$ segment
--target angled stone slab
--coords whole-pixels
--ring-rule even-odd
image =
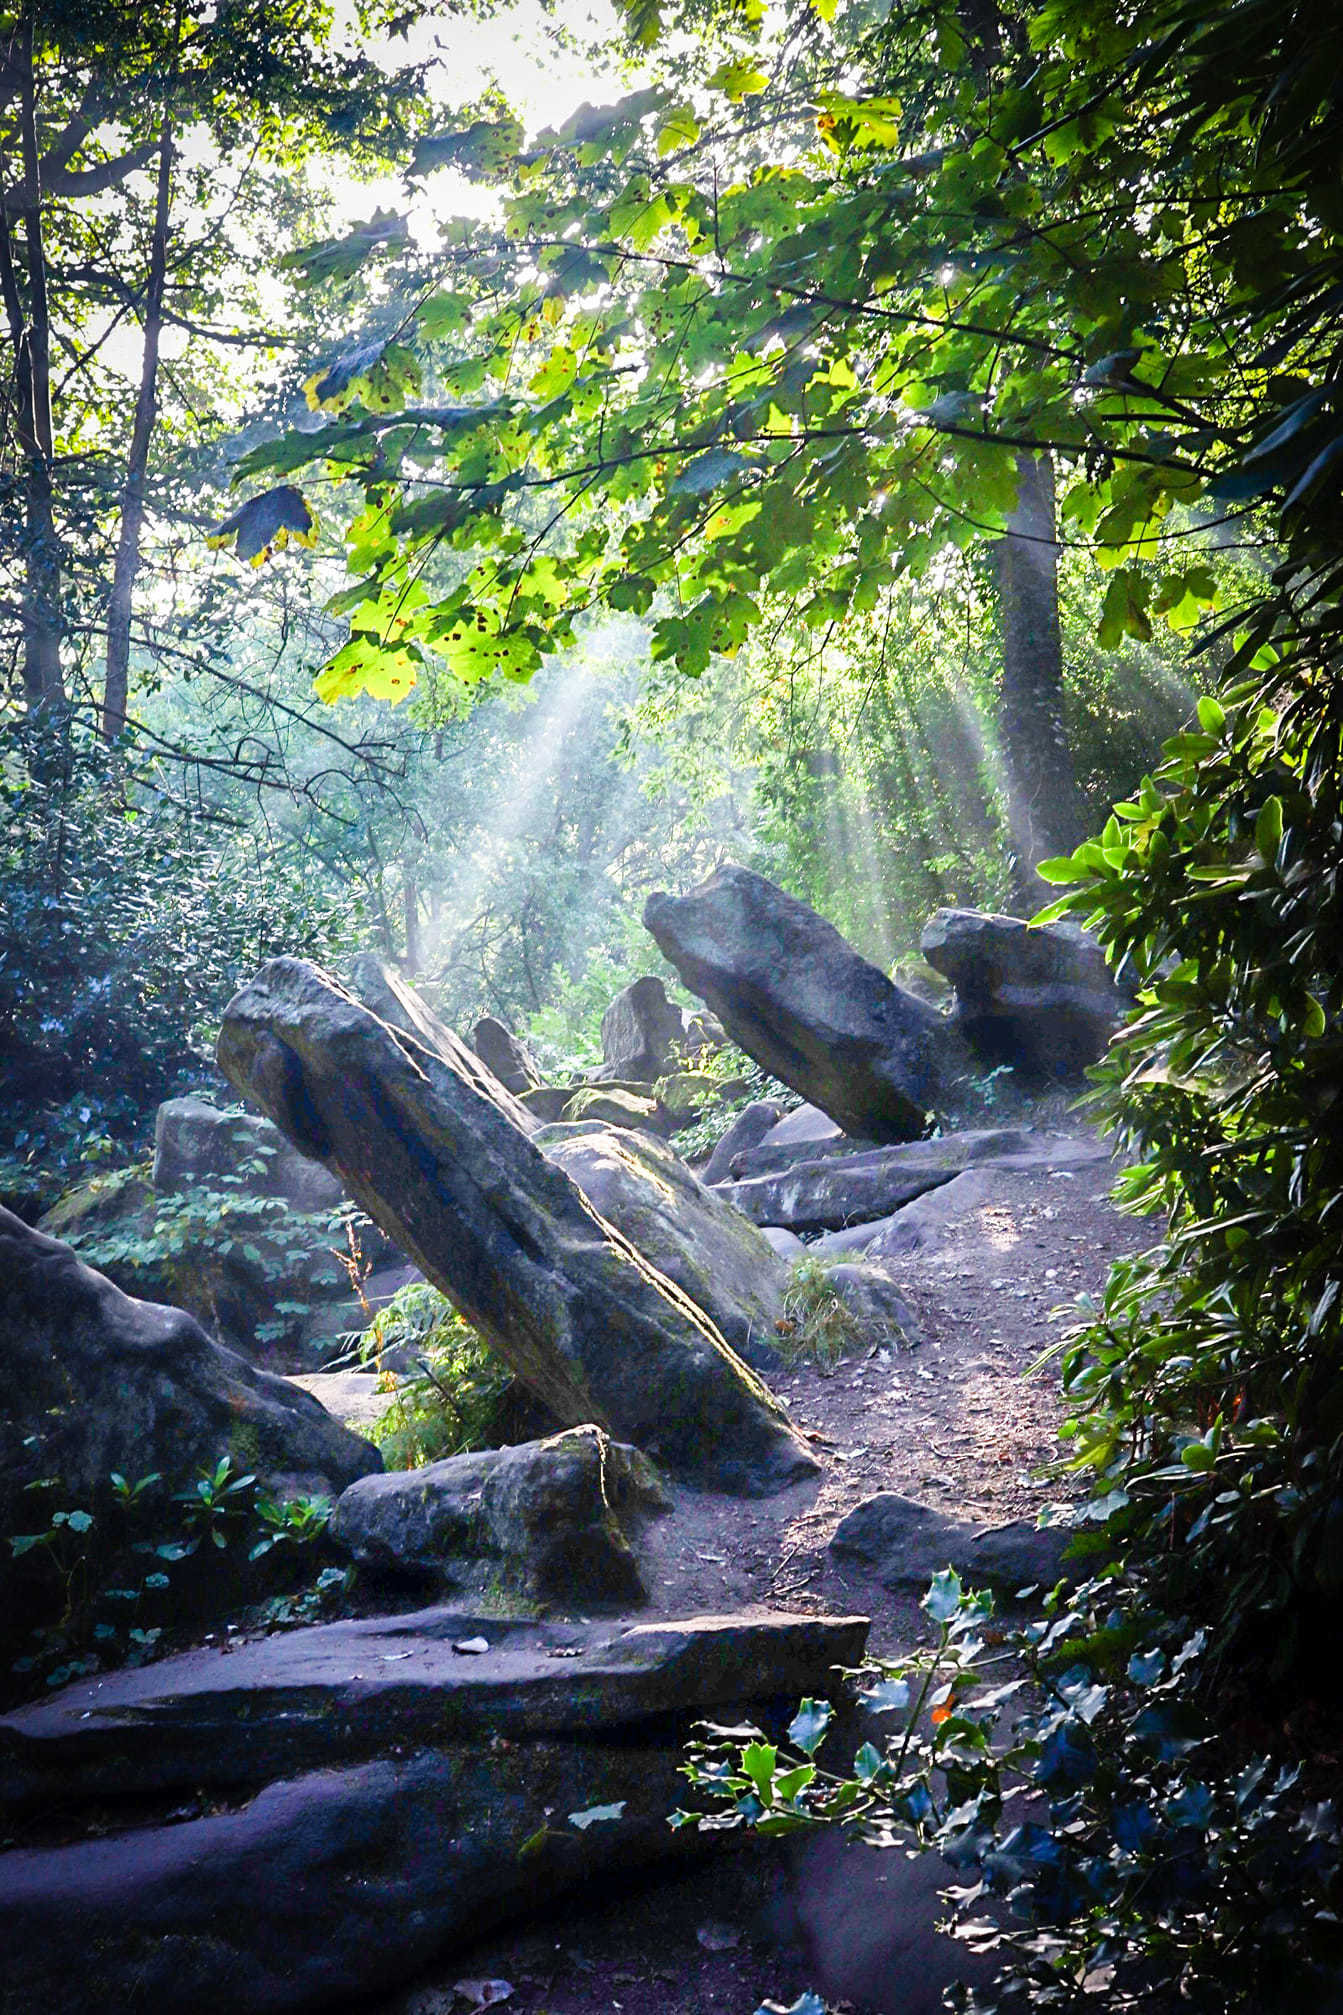
[[[675,1474],[699,1484],[750,1496],[772,1492],[815,1472],[817,1465],[776,1401],[695,1304],[592,1207],[569,1177],[540,1152],[515,1118],[517,1104],[462,1044],[447,1053],[382,1020],[316,967],[296,958],[271,961],[226,1009],[217,1052],[225,1075],[272,1118],[300,1151],[324,1162],[564,1426],[593,1423],[647,1451]]]
[[[734,1040],[762,1065],[823,1110],[847,1133],[882,1143],[917,1138],[954,1062],[955,1040],[945,1017],[896,986],[851,947],[835,928],[806,905],[752,871],[730,865],[681,898],[661,891],[648,897],[643,923],[687,985],[712,1008]]]
[[[1072,1533],[1062,1528],[1038,1528],[1023,1519],[987,1527],[950,1516],[937,1508],[894,1492],[883,1492],[861,1502],[838,1526],[829,1545],[835,1558],[866,1568],[881,1585],[892,1589],[925,1588],[934,1575],[951,1566],[972,1586],[987,1586],[1008,1597],[1028,1586],[1052,1586],[1066,1571],[1063,1555]]]
[[[970,1166],[1011,1158],[1029,1151],[1030,1136],[1021,1131],[971,1131],[887,1148],[800,1162],[780,1173],[720,1186],[720,1192],[756,1223],[780,1226],[797,1232],[829,1231],[883,1217],[954,1178]]]

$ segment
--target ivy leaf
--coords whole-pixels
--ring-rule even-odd
[[[596,1824],[611,1823],[621,1819],[626,1809],[626,1801],[622,1801],[590,1807],[580,1811],[568,1814],[569,1823],[581,1832]]]
[[[284,485],[265,492],[247,501],[206,540],[211,548],[223,548],[233,542],[238,558],[259,567],[274,551],[283,549],[290,541],[309,548],[316,546],[318,535],[317,520],[302,493],[292,485]]]

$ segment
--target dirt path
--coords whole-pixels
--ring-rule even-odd
[[[1005,1171],[937,1243],[900,1264],[899,1281],[920,1326],[917,1348],[845,1360],[831,1376],[802,1365],[774,1382],[824,1462],[821,1479],[770,1501],[690,1498],[648,1535],[654,1594],[649,1618],[762,1607],[871,1616],[873,1651],[888,1653],[916,1639],[922,1623],[915,1598],[891,1595],[858,1569],[831,1560],[828,1543],[844,1514],[876,1490],[896,1490],[988,1526],[1027,1516],[1062,1489],[1035,1474],[1056,1451],[1061,1410],[1055,1365],[1030,1371],[1063,1327],[1077,1294],[1099,1289],[1114,1258],[1151,1242],[1152,1227],[1118,1214],[1106,1198],[1113,1172],[1100,1164],[1065,1172]],[[901,1963],[909,1886],[927,1882],[911,1862],[820,1842],[801,1859],[765,1852],[762,1844],[587,1895],[438,1966],[428,1980],[366,2015],[466,2015],[473,2001],[453,1984],[506,1980],[510,2015],[701,2015],[752,2015],[766,1995],[787,2007],[808,1987],[864,2015],[933,2015],[943,1982],[924,1962],[913,1985]],[[924,1951],[929,1905],[919,1898]]]

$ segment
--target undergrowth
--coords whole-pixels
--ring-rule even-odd
[[[374,1366],[388,1393],[388,1409],[367,1431],[389,1469],[413,1469],[452,1455],[498,1445],[502,1439],[508,1405],[515,1388],[513,1375],[435,1287],[418,1281],[401,1289],[373,1318],[364,1332],[352,1340],[360,1361]]]

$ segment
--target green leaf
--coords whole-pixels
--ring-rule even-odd
[[[1257,814],[1255,826],[1255,845],[1266,860],[1271,862],[1276,859],[1277,852],[1283,836],[1284,822],[1282,800],[1276,795],[1271,795],[1264,803]]]
[[[769,78],[748,60],[725,60],[706,80],[707,88],[724,93],[732,103],[739,103],[746,96],[759,94],[768,88]]]
[[[809,1757],[814,1755],[823,1740],[833,1716],[833,1708],[828,1701],[807,1697],[802,1700],[797,1713],[788,1729],[788,1741]]]
[[[741,1769],[754,1785],[763,1804],[772,1803],[772,1788],[777,1759],[777,1751],[773,1744],[754,1742],[744,1748],[741,1758]]]
[[[298,489],[286,484],[265,492],[249,500],[219,526],[206,542],[212,547],[223,547],[233,543],[238,557],[258,567],[275,551],[282,549],[291,541],[306,547],[316,546],[318,536],[317,520],[307,501]]]
[[[1204,695],[1198,700],[1196,712],[1199,723],[1204,732],[1211,735],[1219,735],[1226,719],[1225,710],[1215,698],[1209,695]]]
[[[920,1605],[934,1622],[944,1624],[952,1620],[960,1609],[963,1599],[963,1587],[958,1573],[949,1566],[934,1577]]]
[[[746,456],[731,450],[713,449],[698,456],[683,467],[668,485],[672,492],[700,496],[709,494],[752,465]]]

